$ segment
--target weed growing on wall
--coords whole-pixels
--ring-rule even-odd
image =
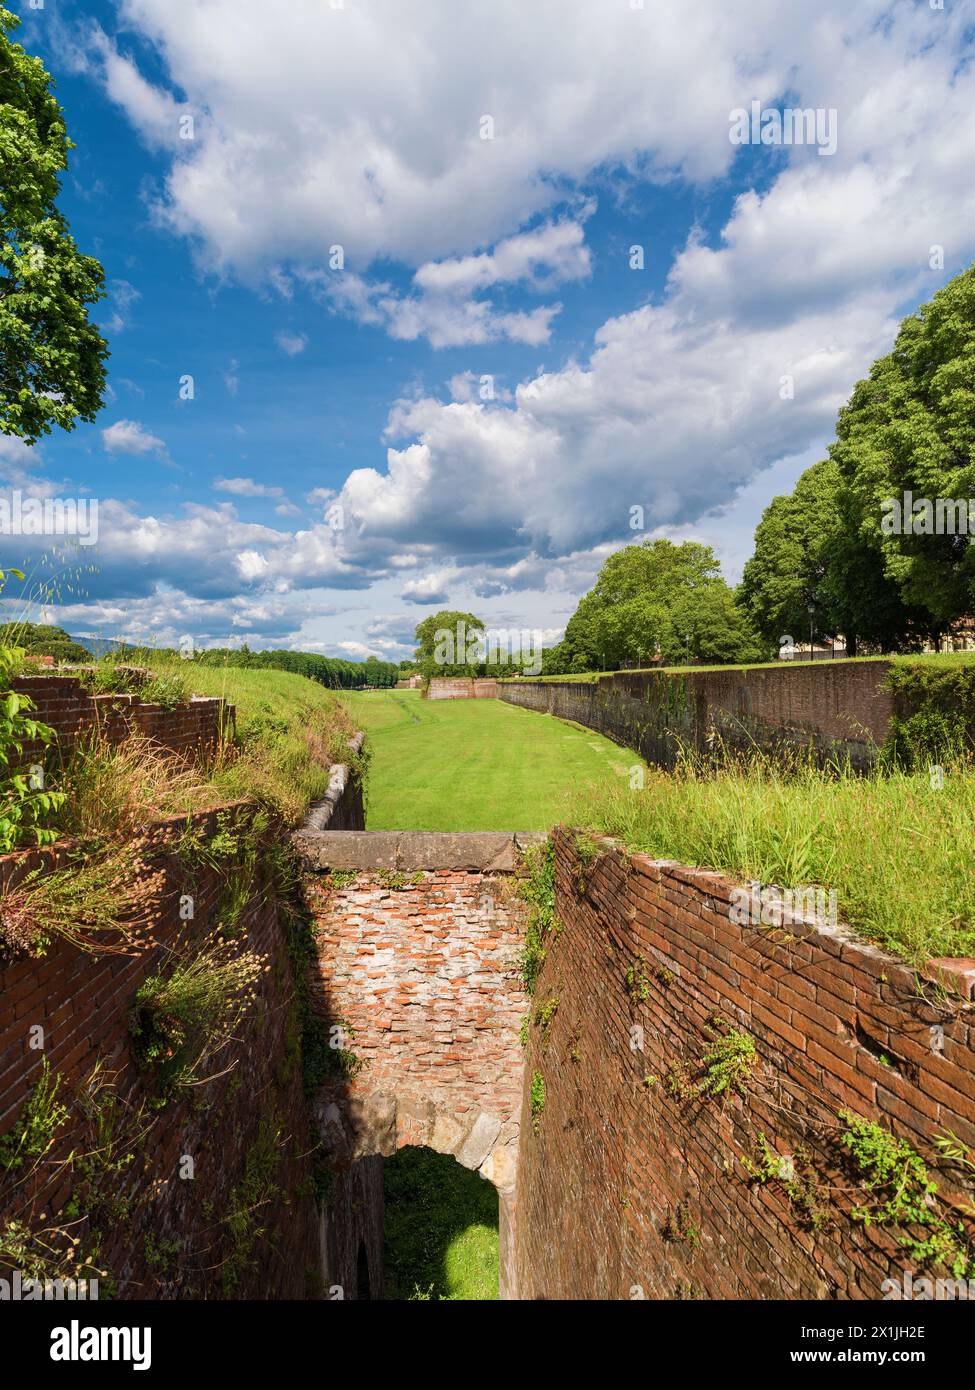
[[[126,1189],[125,1176],[136,1163],[138,1153],[145,1153],[145,1145],[155,1121],[145,1101],[123,1097],[117,1088],[118,1076],[99,1062],[78,1089],[75,1104],[78,1120],[87,1138],[87,1146],[71,1157],[75,1186],[64,1212],[73,1220],[86,1219],[93,1230],[102,1231],[127,1221],[132,1213],[133,1199]]]
[[[541,1071],[535,1070],[532,1075],[530,1086],[530,1112],[533,1132],[537,1134],[540,1129],[541,1119],[545,1106],[545,1082]]]
[[[354,1031],[345,1019],[323,1019],[313,1008],[308,974],[317,958],[309,916],[301,897],[300,865],[291,847],[284,847],[276,876],[278,901],[285,917],[293,986],[296,1027],[302,1062],[304,1092],[309,1097],[327,1080],[355,1076],[364,1064],[350,1044],[354,1041]],[[327,888],[335,888],[355,878],[355,871],[349,871],[348,879],[340,872],[333,871],[328,877]]]
[[[743,1032],[731,1029],[726,1020],[718,1014],[713,1014],[705,1029],[713,1040],[700,1059],[695,1079],[684,1060],[674,1059],[669,1063],[665,1076],[665,1088],[669,1096],[681,1103],[695,1098],[712,1099],[732,1093],[742,1096],[747,1094],[759,1058],[752,1038]]]
[[[19,1270],[25,1278],[40,1280],[98,1280],[103,1296],[112,1292],[107,1271],[99,1266],[99,1249],[106,1234],[131,1220],[134,1202],[126,1186],[126,1174],[144,1150],[153,1121],[144,1106],[119,1094],[116,1075],[99,1063],[74,1091],[45,1059],[17,1120],[0,1141],[0,1210],[10,1214],[0,1226],[0,1271]],[[62,1189],[67,1176],[70,1194],[62,1206],[52,1205],[51,1196]]]
[[[237,1024],[255,1000],[257,979],[268,969],[266,957],[251,951],[240,951],[236,944],[212,933],[196,954],[189,957],[174,950],[169,968],[149,976],[137,990],[129,1025],[139,1068],[154,1075],[156,1087],[155,1105],[163,1106],[185,1087],[201,1084],[208,1063],[230,1038]]]
[[[353,869],[345,870],[330,869],[326,877],[325,881],[330,888],[340,891],[354,883],[358,875],[358,870]]]
[[[680,1202],[670,1210],[662,1233],[665,1240],[685,1243],[693,1249],[699,1248],[701,1241],[700,1229],[691,1218],[688,1203]]]
[[[81,950],[94,954],[135,954],[153,946],[153,933],[158,923],[164,873],[151,867],[151,849],[143,839],[110,845],[103,853],[92,855],[80,850],[71,851],[60,866],[50,871],[33,870],[3,897],[0,945],[8,958],[23,955],[43,956],[56,938],[62,938]]]
[[[844,1128],[839,1140],[856,1175],[864,1198],[851,1212],[852,1218],[865,1226],[878,1225],[898,1230],[897,1240],[919,1264],[944,1264],[956,1278],[975,1278],[975,1246],[963,1223],[938,1197],[938,1187],[921,1156],[908,1143],[880,1125],[844,1110],[838,1114]]]
[[[555,901],[556,870],[554,845],[550,839],[543,844],[527,848],[523,857],[527,873],[519,882],[518,891],[529,906],[529,911],[521,957],[522,978],[526,992],[532,995],[546,954],[548,938],[558,929]]]
[[[534,1023],[540,1027],[542,1035],[542,1045],[543,1049],[547,1046],[549,1033],[559,1007],[559,1000],[558,996],[552,996],[536,1009],[534,1016]]]
[[[638,956],[626,972],[625,981],[628,995],[632,1005],[646,1001],[650,994],[650,985],[646,967],[646,962],[643,956]]]
[[[686,1064],[679,1059],[674,1059],[668,1065],[665,1073],[664,1086],[669,1097],[682,1103],[697,1093],[696,1089],[690,1078]]]
[[[258,805],[218,812],[214,832],[209,834],[189,820],[179,842],[176,853],[191,873],[200,866],[220,874],[223,884],[214,919],[214,927],[227,938],[237,933],[242,915],[249,905],[257,902],[259,870],[263,870],[268,886],[265,902],[271,894],[280,900],[285,885],[278,882],[285,865],[279,863],[281,827],[275,827],[268,812]]]
[[[279,1193],[277,1178],[283,1140],[283,1126],[273,1110],[262,1115],[256,1135],[246,1154],[242,1181],[231,1194],[228,1210],[224,1219],[229,1248],[221,1273],[224,1296],[231,1297],[237,1292],[244,1277],[252,1267],[255,1248],[266,1229],[264,1222],[267,1207]]]
[[[48,1060],[43,1058],[38,1079],[31,1090],[19,1116],[12,1128],[0,1138],[0,1170],[9,1174],[37,1164],[51,1149],[70,1112],[59,1098],[61,1079],[57,1073],[52,1073]]]
[[[725,1019],[715,1016],[708,1030],[718,1035],[713,1045],[706,1051],[701,1060],[702,1076],[695,1088],[697,1095],[713,1098],[729,1092],[745,1095],[758,1059],[753,1039],[743,1032],[729,1029]]]
[[[380,886],[389,890],[398,890],[404,888],[407,884],[407,878],[405,874],[398,872],[384,869],[376,870],[376,879]]]
[[[772,1182],[780,1184],[797,1214],[800,1227],[810,1232],[825,1231],[834,1224],[828,1209],[827,1195],[822,1192],[817,1172],[808,1151],[800,1144],[791,1155],[780,1154],[769,1143],[763,1131],[757,1134],[757,1155],[753,1158],[744,1157],[741,1161],[749,1179],[762,1185]]]

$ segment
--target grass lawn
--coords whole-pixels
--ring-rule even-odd
[[[441,701],[422,701],[417,691],[343,692],[340,697],[355,726],[366,730],[371,758],[368,782],[367,826],[371,829],[473,830],[547,830],[561,819],[568,797],[587,787],[626,782],[629,767],[643,761],[595,732],[493,699]]]
[[[401,1150],[384,1162],[386,1299],[391,1300],[498,1300],[499,1293],[498,1195],[491,1184],[474,1172],[463,1167],[449,1155],[415,1147]]]

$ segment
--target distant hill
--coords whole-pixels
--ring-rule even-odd
[[[116,639],[109,639],[87,636],[81,636],[72,634],[70,639],[87,649],[97,659],[102,657],[108,652],[115,650],[121,643]]]

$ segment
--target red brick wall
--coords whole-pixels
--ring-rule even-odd
[[[317,1259],[316,1214],[310,1192],[310,1152],[292,981],[284,925],[275,905],[257,891],[237,924],[247,948],[267,955],[270,966],[234,1039],[212,1062],[207,1074],[225,1073],[162,1109],[121,1185],[134,1200],[130,1217],[110,1228],[100,1256],[122,1298],[227,1297],[224,1275],[236,1247],[226,1223],[234,1192],[255,1162],[264,1123],[267,1136],[272,1115],[279,1130],[271,1193],[253,1220],[266,1234],[257,1239],[233,1294],[258,1298],[304,1297]],[[128,1020],[139,983],[165,964],[169,948],[180,938],[190,944],[207,933],[227,885],[219,871],[195,864],[190,872],[171,851],[158,859],[167,876],[156,948],[135,957],[86,955],[57,939],[42,959],[21,959],[0,970],[0,1135],[14,1124],[45,1059],[62,1080],[62,1095],[71,1096],[100,1060],[116,1077],[118,1093],[136,1105],[149,1094],[134,1061]],[[66,1170],[37,1196],[45,1211],[55,1214],[72,1194],[74,1175]],[[0,882],[5,888],[27,864],[53,860],[51,850],[0,858]],[[9,1197],[0,1221],[12,1219],[31,1207],[31,1186]],[[194,895],[194,921],[181,924],[177,910],[181,893]],[[155,835],[175,837],[185,828],[185,817],[153,827]],[[30,1048],[30,1029],[39,1024],[44,1030],[44,1051]],[[180,1178],[180,1164],[188,1154],[196,1170],[192,1179]],[[214,830],[215,811],[194,818],[205,832]],[[77,1129],[64,1132],[61,1151],[77,1142]]]
[[[448,699],[493,698],[497,696],[497,682],[494,678],[443,677],[430,680],[427,688],[426,699]]]
[[[59,747],[68,749],[97,728],[114,745],[132,734],[145,738],[190,760],[204,761],[217,750],[226,724],[233,728],[234,710],[218,698],[195,698],[176,709],[168,709],[159,704],[143,702],[138,695],[90,694],[76,677],[62,675],[18,677],[12,684],[13,691],[30,696],[36,708],[36,717],[56,730]]]
[[[701,751],[713,746],[715,731],[727,745],[749,749],[755,744],[765,748],[811,741],[826,756],[846,753],[856,766],[869,766],[885,737],[893,710],[892,695],[882,687],[890,664],[885,661],[839,661],[752,668],[722,668],[709,670],[620,672],[589,681],[503,681],[497,686],[500,699],[592,727],[657,764],[672,766],[680,744]]]
[[[324,1212],[327,1283],[355,1289],[355,1253],[361,1241],[367,1253],[371,1280],[381,1279],[382,1183],[370,1160],[412,1144],[450,1154],[494,1184],[499,1193],[500,1297],[516,1296],[514,1262],[515,1198],[523,1061],[518,1029],[527,1007],[519,970],[525,908],[505,877],[486,872],[444,869],[412,873],[360,872],[340,886],[315,873],[306,874],[306,898],[312,913],[316,953],[311,969],[312,1002],[323,1024],[341,1029],[339,1039],[355,1058],[355,1072],[326,1078],[312,1101],[321,1159],[334,1173],[332,1198]]]
[[[499,880],[476,872],[444,870],[396,877],[396,886],[367,871],[334,889],[321,875],[307,875],[305,892],[313,915],[317,957],[312,974],[313,1004],[323,1019],[347,1023],[354,1037],[349,1045],[363,1064],[363,1070],[343,1088],[348,1094],[385,1093],[429,1104],[463,1122],[485,1109],[516,1129],[521,1100],[521,1056],[517,1031],[527,1005],[521,986],[519,962],[523,915],[520,900],[510,898]],[[403,1132],[400,1143],[420,1142]]]
[[[838,929],[796,923],[785,929],[737,925],[728,917],[732,883],[722,876],[611,850],[588,869],[577,861],[570,835],[557,831],[557,910],[563,929],[550,943],[535,995],[536,1006],[559,1001],[550,1026],[533,1025],[528,1048],[518,1186],[518,1279],[521,1298],[881,1298],[883,1280],[918,1271],[889,1228],[865,1228],[850,1218],[855,1178],[842,1168],[838,1111],[845,1108],[892,1129],[926,1158],[944,1194],[959,1203],[973,1196],[963,1171],[944,1168],[932,1151],[933,1135],[951,1129],[968,1145],[975,1144],[975,1027],[972,1004],[922,998],[914,971]],[[753,1040],[759,1058],[743,1096],[672,1095],[667,1077],[699,1078],[717,1014]],[[810,1179],[806,1189],[825,1212],[828,1227],[814,1231],[781,1181],[757,1182],[745,1166],[761,1154],[758,1134]],[[533,1134],[528,1085],[537,1071],[545,1083],[544,1105]],[[960,971],[942,978],[970,992],[973,976]]]

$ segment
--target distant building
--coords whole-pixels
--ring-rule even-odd
[[[967,616],[959,619],[950,627],[942,638],[940,650],[944,652],[967,651],[975,650],[975,617]],[[927,644],[924,651],[931,651],[935,650],[932,644]]]

